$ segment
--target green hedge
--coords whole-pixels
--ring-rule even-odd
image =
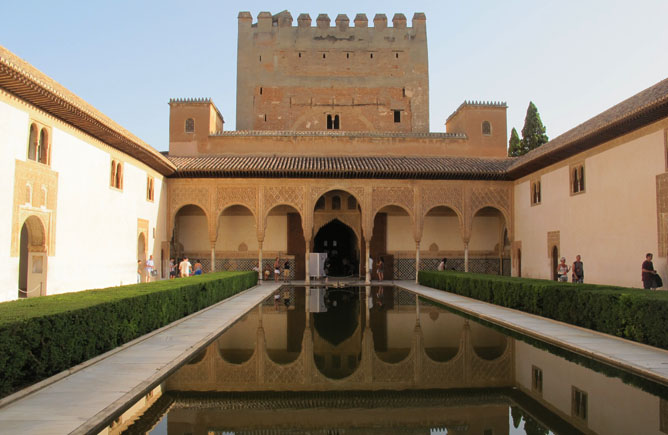
[[[668,350],[668,292],[589,284],[560,283],[555,281],[506,277],[449,271],[443,272],[419,271],[419,283],[426,286],[439,289],[491,303],[625,338]]]
[[[0,398],[24,387],[67,369],[190,314],[216,303],[256,284],[258,275],[253,272],[222,272],[199,276],[149,283],[99,289],[0,303]]]

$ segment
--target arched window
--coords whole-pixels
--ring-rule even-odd
[[[29,137],[28,152],[28,159],[37,160],[38,133],[38,127],[33,123],[30,127]]]
[[[195,129],[195,123],[194,119],[190,118],[187,118],[185,122],[185,132],[188,133],[194,133]]]
[[[329,114],[327,116],[327,129],[329,130],[333,128],[333,123],[332,116],[333,115]]]
[[[324,197],[320,197],[317,201],[315,205],[315,210],[321,210],[325,209],[325,199]]]
[[[571,167],[571,194],[581,193],[585,191],[585,181],[584,164],[577,164]]]
[[[339,119],[339,115],[335,115],[334,119],[333,128],[334,129],[338,129],[340,128]]]
[[[48,164],[48,153],[49,149],[48,138],[48,132],[45,128],[41,128],[39,139],[38,154],[38,161],[44,164]]]
[[[331,200],[331,209],[334,210],[340,210],[341,208],[341,198],[338,196],[333,196]]]
[[[482,124],[482,134],[485,135],[491,135],[491,125],[489,121],[483,121]]]
[[[531,183],[531,203],[532,205],[536,205],[541,203],[541,183],[540,181],[536,181]]]
[[[116,185],[116,161],[112,160],[111,164],[111,168],[110,175],[111,173],[110,180],[110,186],[115,187]]]
[[[147,176],[147,200],[149,201],[153,201],[154,199],[154,180],[151,176]]]
[[[116,164],[116,177],[114,186],[119,189],[123,189],[123,168],[121,163],[120,162]]]
[[[352,210],[356,209],[357,205],[357,202],[354,196],[352,196],[352,195],[348,197],[347,202],[347,206],[348,210]]]

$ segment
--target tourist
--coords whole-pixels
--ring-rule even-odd
[[[561,282],[567,282],[568,280],[568,276],[567,276],[570,269],[566,264],[566,258],[561,256],[560,263],[557,268],[558,281]]]
[[[283,267],[283,272],[284,282],[289,282],[290,278],[290,266],[289,261],[286,260]]]
[[[377,274],[379,281],[383,281],[384,279],[384,261],[382,256],[380,256],[378,261],[377,264]]]
[[[367,271],[368,271],[370,281],[372,279],[373,265],[373,260],[371,256],[369,256],[368,261],[368,267]]]
[[[438,265],[437,268],[438,271],[444,271],[446,266],[447,260],[448,259],[444,257]]]
[[[280,275],[280,258],[278,257],[277,256],[274,265],[274,278],[275,282],[278,282]]]
[[[196,259],[196,262],[193,267],[194,267],[194,275],[202,275],[202,264],[201,264],[199,259]]]
[[[147,260],[145,265],[146,273],[146,282],[150,282],[153,275],[154,270],[155,266],[153,258],[153,255],[150,255],[149,259]]]
[[[267,281],[269,280],[271,274],[271,270],[270,270],[269,266],[267,266],[264,271],[264,280]]]
[[[188,257],[184,257],[183,261],[179,264],[179,269],[181,277],[186,277],[190,276],[192,266],[188,259]]]
[[[174,279],[176,276],[176,266],[175,259],[171,257],[170,262],[169,268],[170,272],[170,279]]]
[[[658,273],[654,269],[652,260],[653,258],[653,253],[646,253],[646,260],[642,264],[642,280],[644,289],[648,289],[655,290],[657,286],[656,278]]]
[[[572,283],[583,283],[584,275],[583,264],[581,260],[581,256],[578,254],[576,257],[576,261],[573,262],[572,269]]]
[[[142,264],[141,260],[138,260],[137,265],[137,283],[141,283],[142,272],[143,272],[142,268]]]

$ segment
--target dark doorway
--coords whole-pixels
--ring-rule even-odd
[[[19,290],[18,295],[19,298],[26,298],[28,289],[27,287],[28,275],[28,251],[29,235],[27,225],[25,222],[21,229],[20,240],[20,248],[19,267],[18,286]]]
[[[552,251],[552,259],[551,257],[552,263],[552,279],[556,281],[558,277],[557,271],[558,265],[558,257],[559,255],[557,246],[553,246]]]
[[[358,272],[359,257],[358,242],[357,237],[350,227],[336,219],[321,228],[315,236],[313,252],[322,253],[327,253],[327,275],[338,277],[354,275]]]

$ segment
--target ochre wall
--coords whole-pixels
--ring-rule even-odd
[[[297,26],[292,26],[292,17],[284,12],[273,25],[271,14],[262,12],[257,18],[257,24],[252,24],[252,16],[246,12],[239,15],[237,73],[237,130],[261,129],[268,130],[326,130],[326,113],[340,116],[340,128],[344,130],[429,132],[427,43],[426,38],[426,22],[422,14],[413,19],[413,27],[406,27],[406,19],[398,15],[392,27],[387,27],[387,19],[377,21],[372,28],[367,27],[368,22],[356,21],[354,27],[349,27],[349,20],[341,20],[331,27],[329,18],[320,15],[314,28],[310,17],[300,16]],[[391,110],[402,110],[402,123],[395,123]]]

